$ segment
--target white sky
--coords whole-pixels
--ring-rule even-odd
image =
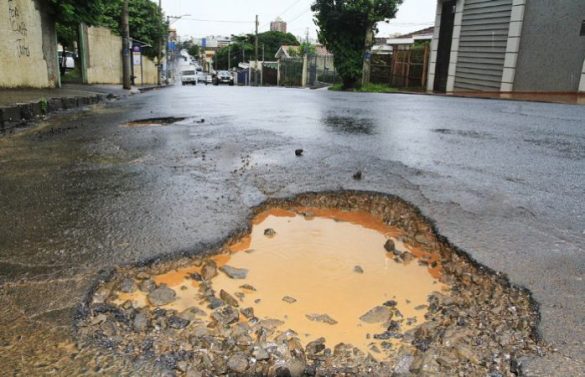
[[[166,15],[174,16],[191,15],[173,23],[180,36],[203,37],[209,35],[228,35],[253,32],[255,14],[259,16],[260,32],[269,30],[270,22],[280,15],[288,24],[288,31],[297,36],[304,36],[308,27],[310,38],[316,38],[316,27],[313,22],[310,6],[314,0],[215,0],[211,1],[197,0],[161,0],[163,9]],[[433,25],[435,16],[436,0],[404,0],[398,11],[397,17],[388,24],[379,23],[380,36],[387,36],[393,33],[406,33],[424,28]]]

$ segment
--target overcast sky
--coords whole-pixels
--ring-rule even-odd
[[[316,38],[316,31],[310,6],[314,0],[169,0],[162,0],[163,9],[167,15],[176,16],[191,15],[173,23],[180,36],[186,36],[203,37],[209,35],[228,35],[254,32],[254,17],[258,13],[260,24],[260,32],[269,30],[270,22],[280,15],[288,24],[288,31],[297,36],[304,36],[308,27],[310,38]],[[433,25],[435,16],[436,0],[404,0],[398,11],[397,17],[388,24],[382,23],[379,26],[381,36],[387,36],[393,33],[407,33]]]

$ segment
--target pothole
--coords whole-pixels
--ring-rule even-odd
[[[188,118],[182,117],[159,117],[157,118],[151,118],[136,120],[128,122],[125,126],[130,127],[139,127],[160,126],[164,126],[172,124],[183,121]]]
[[[194,370],[215,375],[231,373],[244,375],[350,375],[408,373],[416,375],[513,375],[520,372],[518,358],[541,351],[536,332],[538,312],[528,293],[509,284],[505,278],[477,265],[434,232],[432,226],[410,205],[394,197],[378,194],[344,193],[302,195],[291,200],[272,201],[256,208],[249,228],[234,236],[222,247],[210,251],[209,256],[189,258],[142,267],[120,269],[109,279],[99,285],[84,307],[76,328],[81,339],[129,356],[149,358],[179,374]]]

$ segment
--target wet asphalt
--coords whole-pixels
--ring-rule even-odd
[[[83,358],[67,357],[69,350],[47,352],[55,345],[71,342],[71,320],[76,307],[101,270],[166,256],[203,251],[207,245],[219,242],[245,221],[250,208],[271,197],[285,197],[308,191],[354,189],[396,194],[418,206],[424,214],[435,221],[440,233],[485,265],[507,274],[512,282],[529,288],[542,308],[541,336],[559,351],[523,363],[527,376],[585,376],[585,299],[585,106],[418,95],[337,93],[324,90],[200,86],[192,87],[170,87],[70,113],[55,115],[31,129],[0,139],[0,365],[22,372],[79,373]],[[128,128],[128,121],[169,116],[186,118],[172,125]],[[358,170],[363,172],[362,181],[351,178]],[[303,157],[294,156],[297,148],[304,149]]]

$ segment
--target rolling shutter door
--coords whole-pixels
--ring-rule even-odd
[[[459,51],[457,61],[455,83],[455,89],[464,90],[499,91],[502,77],[509,30],[512,5],[512,0],[465,0],[459,45]]]

